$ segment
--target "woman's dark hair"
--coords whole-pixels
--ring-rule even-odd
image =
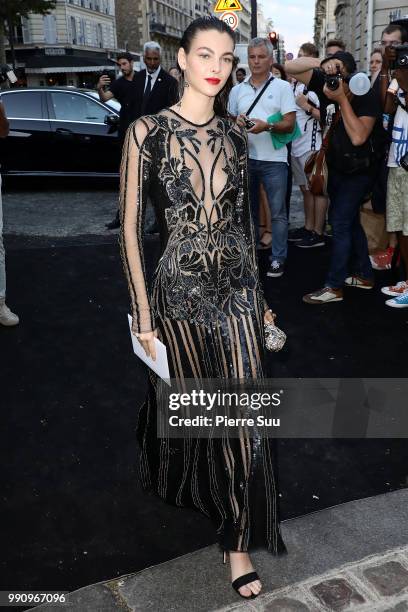
[[[188,54],[190,50],[192,41],[198,32],[215,30],[221,33],[227,33],[235,44],[235,35],[232,29],[223,21],[213,16],[206,16],[198,18],[191,22],[184,32],[183,36],[180,43],[180,47],[184,49],[185,53]],[[214,111],[216,115],[223,117],[229,116],[227,110],[229,94],[233,86],[232,71],[223,89],[215,96],[214,105]],[[182,98],[184,87],[184,74],[178,65],[182,75],[179,84],[179,98]]]
[[[272,68],[274,68],[278,70],[279,71],[281,75],[281,79],[287,81],[287,76],[286,72],[284,68],[281,64],[277,63],[273,63],[272,66]]]

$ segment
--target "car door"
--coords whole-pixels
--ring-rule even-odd
[[[105,175],[109,174],[118,175],[120,159],[120,152],[117,128],[106,124],[105,120],[106,116],[113,113],[107,107],[83,93],[72,91],[48,90],[47,95],[50,118],[53,134],[53,147],[55,154],[54,165],[57,172],[65,173]]]
[[[10,125],[9,136],[5,139],[1,139],[0,146],[0,162],[2,166],[2,172],[6,174],[20,174],[33,175],[50,171],[50,161],[52,157],[50,149],[50,123],[47,115],[44,92],[36,90],[11,90],[1,92],[1,99]]]

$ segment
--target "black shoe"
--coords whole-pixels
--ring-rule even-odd
[[[301,228],[294,229],[289,231],[288,234],[288,241],[292,242],[296,242],[300,241],[304,239],[310,235],[311,231],[306,229],[305,227],[301,227]]]
[[[105,224],[105,227],[110,230],[117,229],[121,226],[120,225],[119,212],[118,212],[113,220],[109,223]]]
[[[249,596],[242,595],[238,589],[256,580],[259,580],[259,577],[256,571],[254,571],[240,576],[231,583],[232,588],[234,589],[239,596],[245,599],[253,599],[257,597],[259,593],[258,594],[251,592],[251,595]],[[228,551],[223,551],[223,562],[225,565],[228,554]]]
[[[325,245],[324,235],[320,235],[313,231],[311,231],[308,236],[301,240],[296,242],[294,246],[301,248],[313,248],[323,246]]]
[[[283,275],[284,271],[284,263],[273,260],[270,267],[267,272],[267,276],[270,277],[279,277]]]

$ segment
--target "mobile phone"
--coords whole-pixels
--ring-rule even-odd
[[[256,125],[255,122],[249,119],[244,119],[244,124],[246,129],[249,130]]]

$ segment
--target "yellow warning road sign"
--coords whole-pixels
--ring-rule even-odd
[[[218,0],[216,5],[214,9],[214,12],[237,11],[241,11],[243,10],[239,0]]]

